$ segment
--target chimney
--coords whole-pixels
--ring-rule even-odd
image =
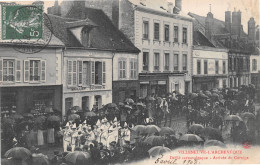
[[[58,4],[58,0],[55,0],[54,6],[48,8],[47,11],[48,14],[53,14],[54,15],[61,16],[61,8]]]
[[[168,3],[168,8],[167,12],[172,14],[173,12],[173,3],[169,2]]]
[[[237,13],[236,11],[235,8],[233,13],[232,11],[232,26],[231,28],[232,34],[237,35],[239,37],[240,37],[241,27],[241,14],[240,9]]]
[[[226,11],[225,14],[225,27],[228,32],[231,32],[231,12],[230,11]]]
[[[181,12],[182,8],[182,0],[175,0],[175,7],[177,7]]]
[[[79,19],[86,19],[86,16],[84,11],[85,9],[85,0],[74,0],[74,6],[72,7],[77,8],[79,16],[78,20]]]
[[[213,32],[214,20],[214,19],[213,15],[210,11],[207,15],[205,22],[205,34],[208,39],[211,40]]]
[[[253,17],[252,16],[248,22],[248,36],[250,41],[255,41],[256,31],[255,21]]]

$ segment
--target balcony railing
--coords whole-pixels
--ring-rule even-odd
[[[144,65],[143,67],[143,71],[148,71],[148,65]]]
[[[164,66],[164,70],[167,71],[169,71],[169,66]]]
[[[8,82],[13,81],[14,81],[14,76],[12,75],[7,75],[9,76],[5,75],[3,77],[3,81],[10,81]]]
[[[157,71],[159,71],[159,66],[154,66],[154,70]]]
[[[30,81],[40,81],[40,76],[30,76]]]

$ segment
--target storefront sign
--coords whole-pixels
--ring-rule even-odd
[[[69,89],[73,90],[71,91],[81,90],[85,90],[87,88],[85,87],[70,87]]]
[[[161,85],[166,85],[166,81],[158,81],[158,84]]]
[[[140,84],[149,84],[149,81],[141,81]]]

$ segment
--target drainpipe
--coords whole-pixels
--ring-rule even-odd
[[[114,63],[114,61],[115,53],[116,52],[112,51],[112,103],[113,101],[113,83],[114,79],[113,81],[114,75],[113,69]]]

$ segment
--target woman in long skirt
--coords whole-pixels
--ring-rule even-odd
[[[44,145],[44,139],[43,134],[43,130],[39,129],[38,129],[37,133],[37,137],[38,145]]]

